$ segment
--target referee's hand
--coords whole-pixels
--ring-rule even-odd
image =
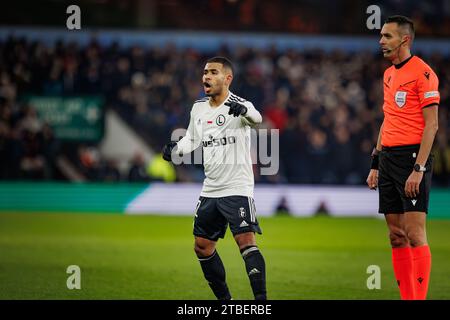
[[[378,185],[378,170],[374,169],[371,169],[370,171],[367,179],[366,182],[369,188],[373,190],[376,190]]]
[[[421,181],[423,177],[423,172],[419,172],[413,171],[408,178],[405,184],[405,195],[410,198],[416,198],[419,193],[419,189]]]

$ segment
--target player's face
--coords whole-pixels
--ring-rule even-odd
[[[207,63],[204,69],[203,77],[203,81],[204,91],[207,96],[211,96],[220,95],[225,88],[229,85],[231,74],[227,70],[221,63]]]
[[[384,57],[392,61],[398,54],[398,50],[403,41],[402,36],[396,23],[388,23],[383,25],[383,27],[380,33],[381,37],[379,43]]]

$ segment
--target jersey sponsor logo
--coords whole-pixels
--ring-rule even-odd
[[[430,92],[426,92],[425,91],[424,96],[425,99],[435,97],[439,97],[439,92],[437,91],[428,91]]]
[[[403,91],[397,91],[395,95],[395,101],[398,107],[401,108],[405,105],[406,101],[407,92]]]
[[[430,74],[427,70],[425,73],[424,71],[424,75],[427,79],[428,81],[429,79]]]
[[[236,137],[234,136],[230,136],[228,137],[218,138],[214,138],[210,137],[210,140],[204,141],[202,141],[203,148],[204,147],[211,147],[224,146],[228,144],[232,144],[236,143]]]
[[[216,124],[219,126],[221,126],[225,124],[226,119],[224,115],[220,114],[216,119]]]

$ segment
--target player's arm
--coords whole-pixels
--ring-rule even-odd
[[[435,136],[438,130],[438,104],[433,104],[433,105],[423,108],[422,111],[425,123],[425,125],[421,142],[419,151],[416,160],[416,164],[418,164],[422,167],[424,167],[430,154],[433,144]],[[420,183],[423,177],[423,171],[418,172],[413,170],[405,184],[405,192],[406,196],[414,198],[419,194],[419,189]],[[424,169],[429,170],[429,167]]]
[[[191,112],[191,116],[189,125],[186,134],[177,144],[175,151],[178,155],[181,155],[189,153],[196,149],[200,144],[201,140],[198,136],[195,131],[194,124],[194,119]]]
[[[175,154],[181,155],[189,153],[196,149],[200,144],[201,140],[198,136],[195,131],[195,127],[193,113],[191,112],[189,124],[185,136],[177,142],[173,141],[165,145],[162,152],[164,160],[168,161],[172,161],[172,153],[177,153]]]
[[[384,122],[381,124],[379,132],[376,146],[372,152],[371,157],[372,157],[371,168],[367,179],[366,182],[368,184],[369,188],[374,190],[377,188],[378,182],[378,172],[379,152],[380,152],[382,148],[381,143],[382,131]]]
[[[254,107],[252,103],[248,103],[247,108],[248,109],[246,114],[244,115],[243,116],[243,121],[247,124],[252,126],[258,124],[262,122],[262,116],[258,110]]]

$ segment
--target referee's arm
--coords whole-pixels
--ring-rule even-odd
[[[367,179],[366,182],[368,184],[369,188],[374,190],[377,188],[378,182],[378,168],[371,168]],[[376,156],[377,157],[382,148],[381,143],[381,138],[384,120],[382,124],[381,124],[378,136],[376,147],[372,154],[372,157]]]
[[[420,165],[424,167],[431,151],[435,136],[438,130],[438,104],[433,104],[422,109],[425,125],[421,141],[419,152],[417,156],[416,163]],[[414,198],[419,194],[419,186],[421,181],[423,177],[423,172],[419,172],[413,171],[410,175],[405,184],[405,192],[406,196]]]
[[[381,138],[383,127],[384,121],[383,121],[380,127],[379,133],[377,141],[376,149],[379,153],[382,149],[381,140]]]

